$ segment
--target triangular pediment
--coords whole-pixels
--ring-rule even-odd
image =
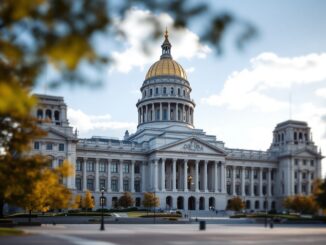
[[[302,158],[307,157],[320,157],[320,154],[316,152],[309,149],[303,149],[299,150],[293,153],[294,156],[299,157],[304,157]]]
[[[47,136],[45,137],[49,139],[60,140],[77,140],[77,139],[66,134],[60,131],[53,128],[49,128],[47,131]]]
[[[190,138],[180,140],[160,147],[154,150],[157,151],[173,152],[182,153],[187,153],[206,154],[210,154],[222,156],[226,156],[226,152],[224,150],[217,147],[213,145],[194,137],[190,137]]]

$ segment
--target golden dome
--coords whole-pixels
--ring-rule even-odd
[[[160,76],[176,76],[181,78],[187,80],[187,76],[184,70],[180,64],[179,64],[171,58],[163,58],[153,64],[148,71],[146,75],[146,80],[153,77]]]

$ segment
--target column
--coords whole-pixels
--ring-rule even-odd
[[[151,117],[151,121],[154,121],[155,119],[155,107],[154,103],[152,103],[152,107],[151,111],[152,111]]]
[[[226,182],[225,173],[226,175],[225,170],[226,172],[225,166],[225,162],[221,162],[220,164],[221,176],[221,192],[224,193],[226,192],[225,187],[226,189]]]
[[[166,159],[162,159],[161,168],[162,175],[161,176],[161,191],[164,192],[165,190],[165,163]]]
[[[242,196],[245,196],[245,167],[242,167],[241,178],[241,192]]]
[[[262,179],[263,168],[260,168],[259,171],[259,195],[262,197],[263,196],[262,187],[263,186]]]
[[[217,161],[214,161],[214,180],[215,178],[214,182],[215,186],[214,190],[216,194],[218,191],[218,165]]]
[[[197,159],[195,162],[195,192],[199,192],[199,184],[198,186],[199,178],[198,179],[199,174],[198,168],[199,166],[199,162]]]
[[[131,189],[130,187],[131,192],[135,192],[134,185],[134,181],[135,183],[134,178],[134,172],[135,162],[133,159],[131,162],[131,187],[130,185]]]
[[[301,195],[302,193],[302,171],[300,168],[298,171],[298,187],[297,191],[298,189],[298,194]]]
[[[236,195],[235,188],[235,166],[232,166],[232,195]]]
[[[97,157],[95,160],[95,191],[98,192],[99,190],[99,160]]]
[[[271,196],[271,172],[272,172],[270,168],[268,168],[267,175],[267,195],[270,196]]]
[[[82,168],[83,172],[83,191],[86,191],[87,189],[87,178],[86,174],[87,164],[87,158],[83,158],[83,170]]]
[[[176,114],[176,119],[174,120],[178,121],[178,103],[176,103],[176,111],[175,116]]]
[[[107,192],[111,192],[111,161],[109,158],[108,162],[107,171],[108,169],[107,176]]]
[[[307,191],[306,194],[309,195],[311,194],[311,174],[308,170],[306,173],[307,183],[307,188],[306,186]]]
[[[184,159],[184,191],[187,192],[188,192],[187,177],[187,168],[188,164],[187,166],[187,161],[188,160]]]
[[[158,191],[158,159],[155,159],[154,162],[154,191]]]
[[[172,185],[173,187],[172,191],[174,192],[178,191],[176,189],[176,163],[177,159],[173,159],[173,166],[172,181],[173,185]]]
[[[123,160],[119,160],[119,192],[123,192]]]
[[[170,116],[171,112],[170,109],[171,111],[170,107],[170,103],[168,103],[168,121],[170,121]]]
[[[145,175],[145,162],[142,162],[141,165],[141,192],[145,192],[146,191],[145,184],[145,178],[146,180]]]
[[[250,194],[253,198],[254,194],[254,169],[252,166],[250,173]]]
[[[182,117],[181,121],[186,121],[184,120],[185,114],[185,106],[183,103],[182,113]]]
[[[160,103],[160,120],[162,121],[163,120],[163,116],[162,103]]]
[[[140,116],[141,114],[140,119],[140,123],[143,123],[143,109],[141,105],[140,110]]]
[[[207,187],[207,166],[208,162],[206,159],[204,162],[204,192],[208,192]]]

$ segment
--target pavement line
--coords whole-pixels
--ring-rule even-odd
[[[119,244],[103,241],[99,241],[87,239],[83,239],[78,237],[73,236],[63,235],[55,234],[57,235],[44,234],[44,235],[53,237],[65,240],[73,244],[80,245],[117,245]]]

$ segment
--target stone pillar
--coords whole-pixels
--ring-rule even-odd
[[[263,172],[263,168],[259,168],[259,194],[262,198],[263,194],[262,189],[263,183],[262,178]]]
[[[145,181],[146,177],[145,174],[146,176],[145,171],[145,162],[142,162],[141,165],[141,192],[145,192],[146,190],[145,185],[146,187],[145,183],[146,185]]]
[[[185,120],[185,106],[183,103],[182,112],[182,120],[180,120],[184,122]]]
[[[175,116],[176,114],[176,119],[174,120],[178,121],[178,116],[179,118],[178,113],[178,103],[176,103],[176,112]]]
[[[162,103],[160,103],[160,120],[162,121],[163,120],[163,116]]]
[[[165,163],[166,159],[162,159],[161,168],[162,172],[161,170],[162,173],[161,178],[162,176],[161,181],[161,191],[164,192],[165,190]]]
[[[143,111],[142,106],[138,109],[140,109],[140,123],[143,123]]]
[[[167,118],[169,122],[171,119],[170,115],[171,113],[170,102],[169,104],[168,102],[168,118]]]
[[[311,194],[311,176],[310,178],[311,174],[308,170],[306,174],[307,182],[307,188],[306,186],[307,190],[306,194],[307,192],[307,195],[309,195]]]
[[[99,190],[99,160],[97,157],[95,160],[95,191],[98,192]]]
[[[119,192],[123,192],[123,160],[119,160]]]
[[[270,196],[271,196],[271,175],[272,171],[271,170],[273,169],[268,168],[267,177],[267,195]]]
[[[208,162],[206,159],[204,162],[204,192],[208,192],[207,185],[207,166]]]
[[[236,195],[235,188],[235,166],[232,166],[232,195]]]
[[[158,191],[158,159],[155,159],[154,162],[154,191]]]
[[[111,192],[111,161],[109,158],[108,163],[108,167],[107,165],[108,170],[107,175],[108,176],[107,179],[107,192]]]
[[[199,173],[198,169],[199,165],[199,161],[197,159],[195,162],[195,192],[199,192],[199,184],[198,186],[199,178]]]
[[[134,183],[135,182],[134,179],[134,172],[135,162],[133,159],[131,162],[131,187],[130,185],[131,189],[130,187],[131,192],[135,192]]]
[[[253,198],[254,194],[254,169],[255,168],[251,167],[250,176],[250,194]]]
[[[302,193],[302,171],[300,168],[298,171],[298,187],[297,191],[298,189],[298,194],[301,195]]]
[[[175,192],[177,191],[176,186],[176,163],[177,159],[173,159],[173,165],[172,180],[172,184],[173,182],[172,187],[172,191]]]
[[[221,192],[224,193],[226,192],[226,181],[225,174],[226,176],[225,162],[221,162],[220,166],[221,174]]]
[[[218,164],[215,160],[214,162],[214,192],[217,193],[218,191]]]
[[[241,192],[242,196],[245,196],[245,167],[242,167],[241,178]]]
[[[184,159],[184,176],[183,174],[184,178],[184,192],[188,192],[187,177],[187,165],[188,167],[187,162],[187,161],[188,160]]]
[[[87,175],[86,171],[87,167],[87,158],[83,158],[83,170],[82,168],[83,172],[83,191],[86,191],[87,189]]]

